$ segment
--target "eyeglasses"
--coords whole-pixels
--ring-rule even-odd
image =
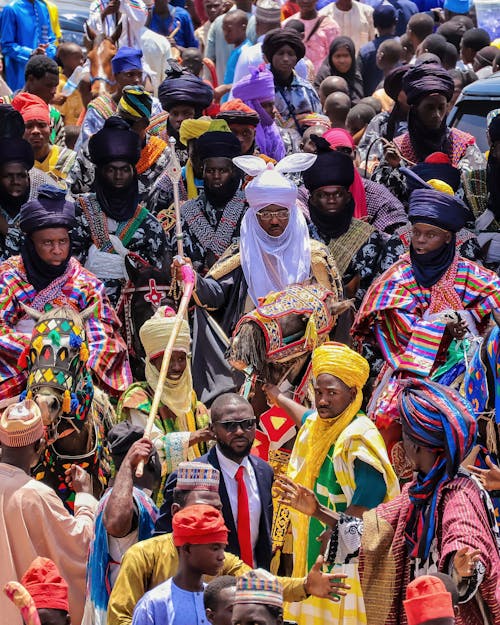
[[[283,221],[288,220],[289,216],[289,212],[288,209],[281,209],[276,211],[258,211],[256,214],[262,221],[267,222],[272,220],[275,216],[278,220]]]
[[[252,430],[256,425],[256,419],[254,418],[252,419],[247,419],[236,421],[228,421],[218,422],[218,424],[222,426],[226,431],[232,433],[236,432],[238,428],[248,431]]]

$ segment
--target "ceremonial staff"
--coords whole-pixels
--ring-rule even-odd
[[[166,378],[172,354],[181,325],[185,317],[194,286],[195,280],[195,275],[191,266],[186,264],[181,267],[182,282],[184,286],[183,293],[169,340],[164,352],[158,380],[144,433],[144,437],[149,439],[157,414],[163,388]],[[175,222],[178,259],[183,260],[183,240],[179,196],[179,185],[181,170],[175,151],[175,138],[171,137],[169,140],[171,156],[168,172],[173,183],[175,218]],[[136,471],[136,477],[142,477],[145,462],[141,461],[138,465]]]

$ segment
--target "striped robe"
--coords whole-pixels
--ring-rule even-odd
[[[353,325],[352,332],[355,338],[364,341],[374,336],[389,366],[393,369],[421,376],[429,376],[446,358],[446,351],[450,343],[450,337],[445,337],[446,321],[441,318],[427,318],[426,314],[431,304],[431,290],[417,284],[408,253],[376,280],[367,292]],[[484,331],[491,310],[500,308],[500,280],[497,274],[459,256],[454,288],[462,303],[463,309],[469,312],[479,334]]]
[[[103,284],[74,258],[70,259],[65,273],[50,284],[43,290],[38,293],[28,281],[21,256],[13,256],[0,265],[0,278],[3,286],[0,292],[0,400],[11,398],[23,390],[26,382],[26,372],[18,367],[18,358],[31,340],[31,330],[27,331],[29,324],[21,303],[31,306],[37,310],[44,311],[46,305],[54,306],[69,306],[80,313],[88,307],[94,307],[94,315],[88,319],[85,326],[89,351],[88,366],[100,380],[104,389],[115,394],[122,392],[132,383],[132,379],[126,346],[118,331],[119,321],[105,293]],[[23,329],[17,325],[23,320]]]

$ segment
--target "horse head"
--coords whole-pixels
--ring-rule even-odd
[[[87,57],[90,63],[91,87],[92,96],[102,95],[107,92],[112,93],[115,89],[116,83],[114,79],[111,62],[117,51],[117,44],[122,32],[122,23],[119,22],[111,36],[107,36],[103,34],[98,34],[85,22],[85,42],[87,49]]]
[[[122,298],[119,309],[125,331],[125,338],[129,353],[132,368],[136,379],[143,379],[145,354],[139,336],[139,329],[155,312],[161,306],[170,306],[176,310],[177,305],[171,294],[171,269],[172,257],[170,253],[165,254],[160,268],[152,266],[135,253],[129,253],[125,258],[125,266],[129,280],[122,292]]]
[[[36,320],[27,354],[26,362],[28,374],[26,391],[27,397],[33,399],[40,408],[49,441],[52,442],[60,436],[59,425],[62,419],[69,421],[72,428],[69,432],[81,430],[88,414],[93,397],[93,386],[91,376],[86,364],[89,354],[85,331],[85,320],[93,314],[93,306],[79,313],[68,307],[59,307],[43,313],[27,306],[23,306],[28,315]]]
[[[228,360],[235,369],[256,373],[265,381],[276,383],[290,371],[300,369],[314,348],[329,338],[329,333],[335,325],[338,315],[352,307],[352,300],[338,301],[337,294],[317,284],[310,285],[293,285],[281,292],[269,294],[258,308],[242,317],[235,328],[228,353]]]

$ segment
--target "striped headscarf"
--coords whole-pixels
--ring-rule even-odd
[[[455,477],[463,460],[470,452],[475,442],[476,426],[472,406],[454,390],[434,382],[421,379],[411,379],[400,382],[403,388],[398,398],[398,406],[404,431],[415,443],[437,454],[434,465],[425,476],[420,471],[416,480],[409,488],[409,495],[411,503],[406,528],[406,538],[411,556],[427,560],[435,533],[438,512],[437,505],[440,490],[445,483]]]
[[[150,120],[152,108],[152,96],[143,86],[140,85],[136,86],[125,86],[118,104],[118,112],[121,116],[134,121],[141,119]]]

